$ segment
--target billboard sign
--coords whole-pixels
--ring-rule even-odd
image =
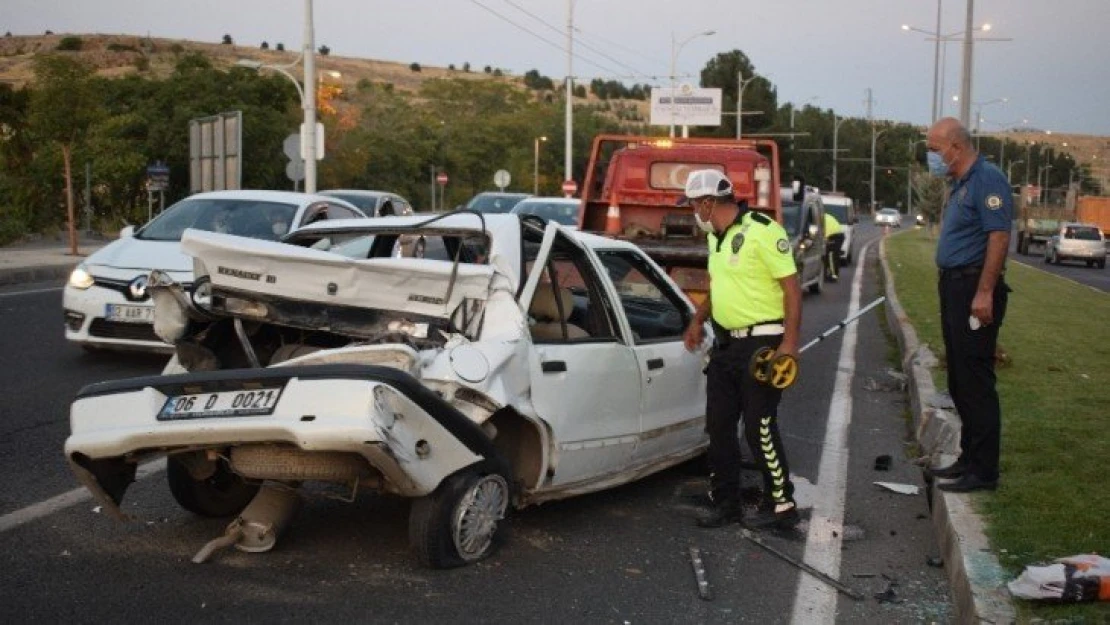
[[[652,89],[651,96],[650,124],[660,126],[720,126],[721,120],[722,89],[718,88],[700,88],[685,84],[674,88],[668,87],[657,87]]]
[[[231,111],[208,117],[192,119],[189,123],[189,147],[190,193],[220,190],[233,190],[242,188],[242,111]]]

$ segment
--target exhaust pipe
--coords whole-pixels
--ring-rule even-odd
[[[216,551],[233,545],[242,552],[259,553],[271,550],[274,546],[278,537],[288,526],[301,505],[301,498],[297,492],[287,487],[264,483],[258,493],[234,521],[230,523],[222,536],[207,543],[193,558],[193,562],[199,564],[204,562]]]

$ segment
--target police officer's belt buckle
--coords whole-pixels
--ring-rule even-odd
[[[766,323],[764,324],[759,324],[735,330],[729,330],[729,335],[733,338],[744,338],[756,336],[772,336],[784,334],[785,329],[783,323]]]

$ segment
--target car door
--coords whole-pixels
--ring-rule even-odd
[[[528,357],[532,405],[537,415],[550,427],[553,448],[547,487],[557,487],[592,481],[628,468],[640,433],[640,376],[636,358],[631,348],[620,341],[615,309],[586,250],[553,223],[546,228],[543,245],[526,244],[525,256],[535,253],[527,281],[518,300],[530,318],[531,349]]]
[[[802,280],[807,283],[814,280],[820,280],[823,269],[822,264],[822,258],[824,250],[824,236],[823,211],[819,200],[812,193],[807,195],[802,207],[803,215],[801,231],[802,240],[805,244],[805,248],[802,254]]]
[[[641,433],[634,457],[635,463],[648,463],[689,450],[703,443],[706,390],[703,353],[686,351],[683,341],[683,333],[693,316],[693,308],[658,267],[638,250],[598,250],[596,254],[605,268],[627,322],[626,339],[635,355],[641,383]]]

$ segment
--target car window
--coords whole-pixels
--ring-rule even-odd
[[[825,212],[831,215],[835,218],[842,224],[848,224],[848,207],[843,205],[829,204],[825,204]]]
[[[329,203],[327,209],[327,213],[328,219],[343,219],[360,218],[364,216],[361,215],[347,207]]]
[[[783,200],[782,205],[782,212],[783,226],[790,238],[796,237],[800,230],[799,225],[801,214],[801,206],[798,202],[791,200]]]
[[[327,191],[320,194],[338,198],[347,202],[357,207],[368,215],[373,215],[380,199],[379,194],[353,193],[348,193]]]
[[[577,225],[578,221],[579,206],[578,202],[568,202],[525,200],[518,204],[512,209],[513,213],[535,215],[549,221],[555,221],[563,225]]]
[[[1101,239],[1099,230],[1093,227],[1070,227],[1066,229],[1065,238],[1080,240],[1097,241]]]
[[[467,209],[474,210],[484,213],[507,213],[511,211],[513,207],[527,196],[523,194],[482,193],[474,197],[466,206]]]
[[[653,267],[637,254],[625,251],[598,252],[599,257],[618,293],[623,310],[634,334],[633,339],[637,344],[661,341],[672,341],[681,340],[690,319],[689,309],[678,294],[670,287]]]
[[[613,310],[590,263],[581,249],[574,245],[561,233],[556,237],[551,254],[545,266],[529,308],[530,327],[533,340],[544,343],[560,343],[605,340],[615,340],[617,325]],[[526,244],[525,256],[535,259],[535,250],[528,251],[529,245],[538,248],[538,243],[530,242]],[[531,273],[532,264],[530,260],[525,268]]]
[[[180,241],[185,229],[191,228],[267,240],[277,240],[288,231],[297,208],[294,204],[238,198],[232,199],[196,198],[184,200],[173,205],[145,226],[135,237],[146,240]]]

